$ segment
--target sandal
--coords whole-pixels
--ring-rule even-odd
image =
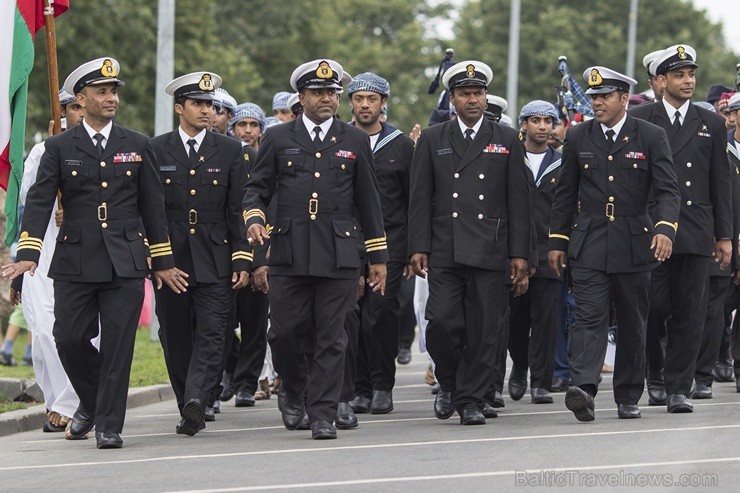
[[[44,432],[64,432],[70,420],[69,418],[58,413],[53,411],[47,411],[47,420],[44,424],[42,428]]]
[[[277,394],[280,390],[281,384],[281,380],[279,376],[274,379],[273,383],[270,387],[270,390],[271,394]]]
[[[264,379],[258,382],[258,388],[254,395],[255,400],[265,400],[270,399],[271,393],[270,387],[268,379]]]

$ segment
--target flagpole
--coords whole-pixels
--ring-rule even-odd
[[[61,132],[61,113],[59,97],[59,84],[57,60],[56,37],[55,26],[54,9],[53,4],[50,4],[50,0],[43,0],[44,8],[44,17],[46,30],[47,58],[51,113],[53,122],[53,135],[57,134]]]

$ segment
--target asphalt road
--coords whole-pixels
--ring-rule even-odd
[[[575,491],[615,489],[630,491],[740,491],[740,398],[733,383],[714,384],[714,399],[694,402],[694,414],[668,415],[664,407],[648,407],[644,395],[641,420],[617,420],[610,375],[606,375],[596,402],[596,422],[579,424],[563,404],[564,394],[555,394],[554,405],[532,405],[528,396],[516,403],[506,396],[506,409],[484,426],[461,427],[457,416],[445,421],[436,420],[432,411],[433,397],[423,379],[427,356],[415,353],[411,365],[400,367],[394,392],[395,410],[387,415],[361,415],[358,429],[339,432],[338,440],[311,441],[310,431],[287,431],[282,425],[275,398],[258,402],[254,408],[234,408],[233,400],[224,404],[215,422],[193,438],[174,434],[178,419],[175,402],[171,400],[129,410],[123,436],[124,449],[96,451],[94,439],[72,442],[59,435],[33,431],[0,438],[0,491],[97,492],[189,492],[200,491],[227,492],[281,490],[377,492],[382,491]]]

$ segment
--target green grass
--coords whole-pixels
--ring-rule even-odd
[[[149,328],[140,328],[137,332],[134,354],[130,379],[130,387],[137,387],[169,383],[162,347],[159,341],[150,341]],[[13,354],[19,365],[14,367],[0,366],[0,378],[13,378],[28,379],[35,378],[33,368],[29,366],[24,366],[20,364],[25,349],[27,332],[23,331],[15,341]],[[0,402],[0,413],[11,409],[2,409]]]
[[[33,403],[17,402],[12,402],[5,399],[5,396],[0,396],[0,414],[21,409],[24,409],[36,404]]]

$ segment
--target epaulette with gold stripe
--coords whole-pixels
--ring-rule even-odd
[[[235,251],[237,252],[233,252],[231,257],[233,262],[234,261],[239,260],[244,260],[253,261],[253,254],[252,252],[242,251]]]
[[[34,250],[41,251],[43,240],[39,238],[30,237],[28,231],[23,231],[20,236],[18,243],[17,250],[26,249],[30,249]]]
[[[245,223],[251,218],[254,217],[259,217],[263,220],[262,221],[266,223],[266,218],[264,213],[259,209],[250,209],[252,210],[244,211],[243,214],[243,219]]]
[[[385,235],[384,237],[369,239],[364,242],[365,243],[366,251],[369,252],[387,249],[387,243]]]
[[[167,242],[154,244],[150,245],[150,256],[154,258],[155,257],[165,256],[168,255],[172,255],[171,243],[168,240]]]

